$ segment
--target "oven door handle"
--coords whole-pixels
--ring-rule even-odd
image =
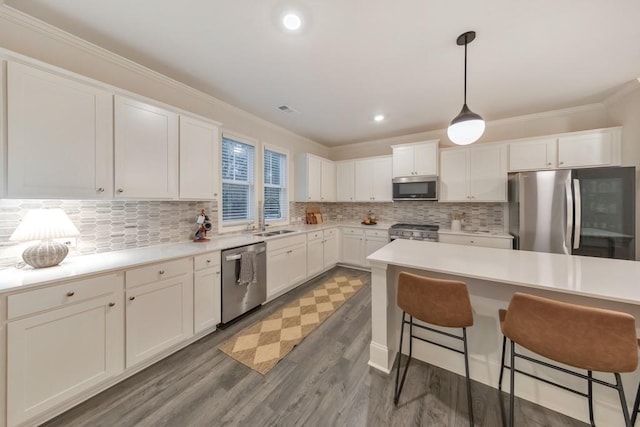
[[[241,254],[231,255],[225,256],[225,261],[229,262],[230,261],[240,260],[242,255],[242,252]],[[265,252],[266,249],[265,248],[261,248],[254,251],[245,251],[248,252],[255,252],[259,254],[260,253]]]

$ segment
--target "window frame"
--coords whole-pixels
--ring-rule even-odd
[[[267,186],[264,181],[265,165],[265,152],[266,150],[280,154],[285,156],[285,168],[284,193],[286,199],[284,209],[284,217],[279,220],[265,220],[265,224],[271,226],[290,225],[291,180],[291,157],[288,150],[278,146],[266,143],[262,143],[261,173],[261,196],[263,210],[265,207],[265,189]]]

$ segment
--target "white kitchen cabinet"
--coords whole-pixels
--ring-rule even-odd
[[[323,251],[324,259],[324,269],[330,268],[336,265],[339,261],[340,247],[339,233],[337,228],[333,228],[331,229],[325,229],[323,233],[324,245]]]
[[[13,426],[21,423],[72,398],[121,373],[124,368],[124,345],[123,274],[108,274],[88,279],[75,281],[14,295],[8,296],[9,320],[7,328],[7,424]]]
[[[393,178],[398,177],[421,175],[419,176],[434,176],[438,174],[438,140],[424,142],[392,146],[393,150]]]
[[[556,167],[557,161],[557,138],[543,138],[539,139],[519,142],[509,144],[509,171],[539,170],[552,169]]]
[[[355,199],[355,162],[351,160],[336,162],[336,201],[341,202],[353,202]]]
[[[112,198],[113,191],[113,96],[107,91],[73,79],[13,62],[7,62],[7,151],[8,164],[7,175],[7,196],[13,198],[54,198],[95,199]]]
[[[295,201],[304,202],[312,201],[317,202],[336,202],[336,168],[334,162],[308,153],[303,153],[296,156],[295,171]]]
[[[179,195],[180,199],[197,200],[213,200],[218,198],[220,172],[219,159],[220,146],[218,125],[213,123],[187,116],[180,116],[179,123]]]
[[[178,166],[179,150],[178,117],[176,113],[160,107],[121,96],[116,95],[114,104],[115,182],[115,198],[172,199],[178,199]]]
[[[377,157],[355,160],[355,200],[369,202],[385,202],[392,201],[392,156]]]
[[[388,243],[388,231],[380,229],[368,230],[355,227],[344,227],[342,231],[342,263],[359,266],[370,267],[366,257]]]
[[[126,364],[128,368],[150,358],[191,337],[194,329],[193,294],[193,267],[191,259],[182,259],[138,268],[126,272]]]
[[[365,239],[364,256],[362,261],[364,266],[370,267],[370,264],[366,258],[374,252],[386,245],[389,241],[388,234],[388,230],[365,230]]]
[[[198,333],[214,327],[221,322],[221,281],[220,252],[216,251],[194,257],[194,303],[193,307],[194,317],[194,333]]]
[[[324,245],[323,232],[321,231],[315,231],[307,234],[307,276],[309,277],[314,276],[324,269]]]
[[[512,249],[513,245],[513,240],[510,238],[491,236],[463,234],[457,234],[439,233],[438,240],[440,243],[459,244],[463,245],[487,247],[493,248]]]
[[[267,298],[271,299],[289,290],[306,279],[307,275],[307,237],[304,233],[299,235],[271,240],[267,241]]]
[[[445,202],[505,202],[507,195],[506,145],[487,145],[467,148],[441,150],[440,193],[439,200]]]

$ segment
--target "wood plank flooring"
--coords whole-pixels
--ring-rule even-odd
[[[226,329],[217,331],[50,421],[45,426],[278,426],[468,426],[465,378],[416,360],[412,361],[399,406],[393,406],[394,376],[381,374],[367,365],[371,332],[371,293],[368,285],[352,298],[268,373],[264,377],[217,350],[217,345],[238,331],[280,308],[334,274],[360,278],[369,283],[370,273],[338,267],[289,293]],[[473,382],[475,425],[491,427],[503,425],[503,410],[499,392],[487,386]],[[581,422],[518,399],[516,405],[516,424],[523,427],[586,426]]]

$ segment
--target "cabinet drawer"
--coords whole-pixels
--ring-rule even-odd
[[[458,244],[474,246],[488,247],[493,248],[512,249],[512,240],[507,238],[503,238],[484,236],[453,235],[446,234],[441,234],[439,237],[439,242],[444,243]]]
[[[126,271],[125,276],[127,289],[138,286],[177,276],[192,272],[192,263],[191,259],[186,258],[173,261],[169,261],[158,263],[143,267]]]
[[[387,230],[365,230],[365,236],[368,237],[379,237],[388,238],[388,234],[389,234]]]
[[[337,230],[336,228],[333,228],[329,229],[325,229],[323,233],[324,238],[326,238],[337,235]]]
[[[307,238],[306,234],[303,233],[298,235],[289,237],[270,240],[267,241],[267,251],[271,251],[276,250],[295,245],[302,244],[306,244]]]
[[[323,236],[323,231],[315,231],[307,234],[307,238],[308,242],[309,242],[321,239]]]
[[[361,236],[364,234],[364,230],[360,228],[354,227],[343,227],[342,229],[343,235],[354,235]]]
[[[214,252],[206,253],[207,254],[198,255],[194,257],[194,270],[197,271],[206,268],[215,266],[219,266],[221,262],[220,258],[220,254],[219,250]]]
[[[8,296],[8,319],[19,317],[50,309],[56,308],[116,292],[123,287],[123,277],[121,273],[115,273],[86,279],[69,282],[31,291]]]

